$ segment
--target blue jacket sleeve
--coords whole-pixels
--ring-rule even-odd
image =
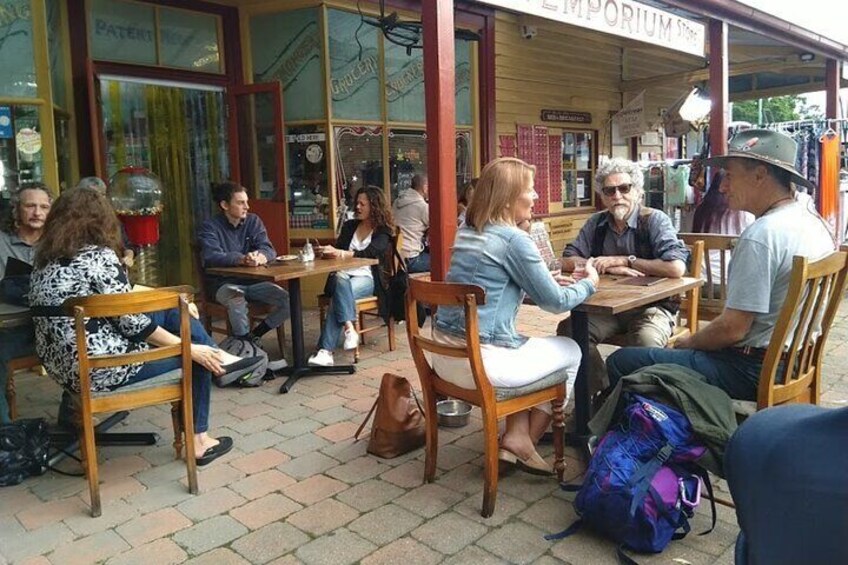
[[[510,276],[519,286],[539,307],[548,312],[555,313],[562,313],[570,310],[590,297],[595,291],[594,286],[587,280],[582,280],[570,286],[562,286],[555,280],[528,234],[520,233],[511,239],[508,246],[505,261],[505,267]]]
[[[276,259],[277,254],[268,236],[267,230],[261,219],[257,216],[251,215],[251,228],[249,236],[251,237],[251,251],[259,251],[266,257],[268,261],[272,261]]]
[[[241,264],[244,254],[239,251],[232,251],[224,248],[224,241],[214,220],[208,220],[201,225],[198,231],[197,237],[197,241],[201,248],[201,261],[203,267],[226,267],[237,266]]]

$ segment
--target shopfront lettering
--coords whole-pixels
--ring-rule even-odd
[[[20,21],[29,21],[31,17],[30,7],[28,1],[18,2],[0,3],[0,28],[11,26]]]
[[[704,56],[705,27],[698,22],[631,0],[526,0],[520,3],[513,0],[479,0],[482,2],[509,10],[533,15],[653,44],[699,56]]]
[[[267,68],[258,73],[260,80],[279,79],[282,84],[284,90],[296,81],[301,72],[306,68],[310,61],[318,59],[321,46],[316,23],[314,22],[307,25],[283,50],[271,63]]]
[[[379,73],[379,62],[376,54],[371,53],[366,55],[360,60],[352,64],[349,70],[339,77],[331,80],[331,89],[333,100],[340,101],[348,98],[354,94],[366,83],[370,80],[377,80]]]
[[[387,83],[387,99],[390,103],[404,96],[414,87],[423,82],[423,58],[419,58],[407,64],[397,73],[388,78]]]
[[[155,35],[152,29],[146,28],[142,28],[131,25],[119,25],[100,18],[95,18],[95,35],[110,39],[149,42],[155,41]]]

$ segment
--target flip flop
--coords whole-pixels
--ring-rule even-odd
[[[214,377],[216,385],[220,387],[225,387],[237,381],[243,376],[249,374],[260,366],[264,359],[262,356],[254,356],[245,358],[222,367],[225,372]]]
[[[232,373],[233,372],[250,367],[259,363],[264,358],[261,356],[253,356],[240,359],[240,360],[227,365],[222,365],[222,369],[224,370],[224,374]]]
[[[223,436],[218,438],[219,442],[218,444],[207,449],[202,456],[196,458],[196,464],[199,466],[203,466],[207,465],[219,457],[229,452],[233,446],[233,441],[231,437]]]

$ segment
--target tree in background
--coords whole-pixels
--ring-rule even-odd
[[[733,103],[732,121],[744,121],[756,125],[779,122],[810,119],[820,119],[824,117],[824,113],[818,105],[808,104],[805,98],[797,95],[788,95],[777,97],[762,99],[762,124],[760,124],[759,100],[750,100]]]

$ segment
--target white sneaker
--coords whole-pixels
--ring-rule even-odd
[[[320,349],[317,353],[309,357],[308,362],[309,365],[324,366],[333,366],[334,362],[333,353],[325,349]]]
[[[269,361],[268,365],[268,369],[274,372],[281,370],[288,367],[288,362],[283,358],[278,359],[280,360]]]
[[[357,331],[353,329],[345,329],[344,335],[343,348],[346,350],[353,350],[357,348],[360,342],[360,337]]]

